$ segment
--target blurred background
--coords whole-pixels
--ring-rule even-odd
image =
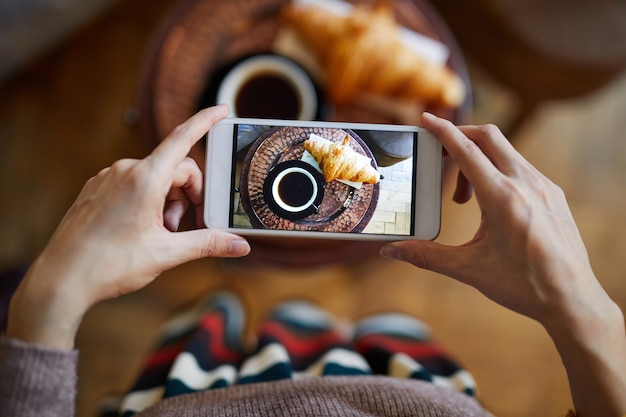
[[[199,1],[97,0],[0,0],[0,301],[5,309],[7,298],[23,272],[44,245],[86,180],[119,158],[145,156],[155,143],[145,132],[146,83],[155,65],[152,60],[162,35],[178,17],[188,12]],[[527,159],[564,189],[587,246],[595,272],[610,296],[626,310],[626,238],[626,80],[626,4],[621,1],[560,1],[432,0],[415,2],[435,26],[443,28],[452,47],[458,49],[471,84],[471,109],[461,122],[498,124]],[[352,319],[390,307],[415,314],[431,324],[438,340],[476,376],[484,404],[497,416],[519,417],[531,415],[562,416],[571,405],[566,376],[552,343],[538,324],[497,306],[472,289],[442,277],[373,256],[361,262],[327,263],[302,267],[202,260],[172,270],[138,293],[99,304],[86,317],[76,342],[80,351],[78,416],[91,417],[103,396],[128,388],[161,323],[178,309],[217,288],[229,288],[241,294],[252,317],[250,329],[274,302],[294,295],[317,301],[339,316]],[[459,244],[471,239],[481,216],[474,200],[461,207],[450,202],[455,178],[449,177],[445,185],[441,243]]]

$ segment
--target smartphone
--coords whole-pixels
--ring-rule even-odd
[[[441,143],[425,129],[413,126],[374,124],[230,118],[221,121],[209,131],[207,139],[204,219],[207,227],[245,235],[286,237],[373,240],[434,239],[440,231],[443,157]]]

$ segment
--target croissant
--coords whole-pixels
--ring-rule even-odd
[[[354,151],[349,145],[350,138],[347,134],[342,143],[318,140],[305,140],[303,144],[305,149],[310,152],[320,166],[326,182],[331,182],[336,179],[375,184],[379,181],[380,175],[376,169],[370,164],[370,159]]]
[[[401,40],[399,28],[390,9],[384,5],[373,8],[362,5],[355,6],[352,13],[344,16],[315,5],[299,5],[289,4],[283,11],[284,21],[291,25],[312,51],[326,72],[326,90],[331,100],[338,105],[345,104],[354,98],[358,90],[400,99],[417,100],[436,105],[456,107],[464,100],[466,92],[462,81],[449,67],[436,65],[428,61]]]

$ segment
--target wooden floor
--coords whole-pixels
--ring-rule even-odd
[[[498,416],[562,416],[570,405],[566,377],[552,343],[538,324],[489,302],[477,291],[437,275],[373,257],[357,264],[334,265],[300,270],[223,263],[212,259],[195,262],[166,273],[143,291],[98,305],[87,314],[76,344],[82,351],[79,374],[78,417],[91,417],[99,401],[106,393],[127,388],[161,323],[179,307],[217,288],[231,288],[242,296],[254,322],[278,300],[299,295],[319,302],[336,314],[349,319],[389,308],[413,313],[431,324],[437,337],[477,378],[484,403]],[[147,41],[170,2],[127,1],[0,86],[0,268],[28,262],[38,253],[85,180],[120,157],[138,157],[144,154],[136,125],[129,123],[136,100],[139,71]],[[626,77],[590,97],[546,106],[516,134],[515,144],[526,157],[565,189],[598,276],[611,296],[626,310],[626,237],[626,129]],[[446,184],[443,227],[439,241],[459,244],[472,237],[480,218],[475,201],[461,207],[450,203],[451,184]],[[477,72],[472,72],[478,96],[476,122],[499,121],[506,117],[508,97]]]

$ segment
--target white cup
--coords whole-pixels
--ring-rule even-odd
[[[314,84],[310,77],[298,64],[282,56],[268,54],[255,56],[245,59],[237,64],[229,71],[220,84],[217,93],[217,103],[225,103],[229,105],[232,117],[247,117],[310,120],[315,119],[318,105],[318,98]]]
[[[284,170],[278,174],[272,184],[272,196],[277,205],[282,209],[289,212],[296,213],[306,210],[315,202],[318,194],[318,185],[316,179],[311,173],[304,169],[299,167],[291,167]]]

